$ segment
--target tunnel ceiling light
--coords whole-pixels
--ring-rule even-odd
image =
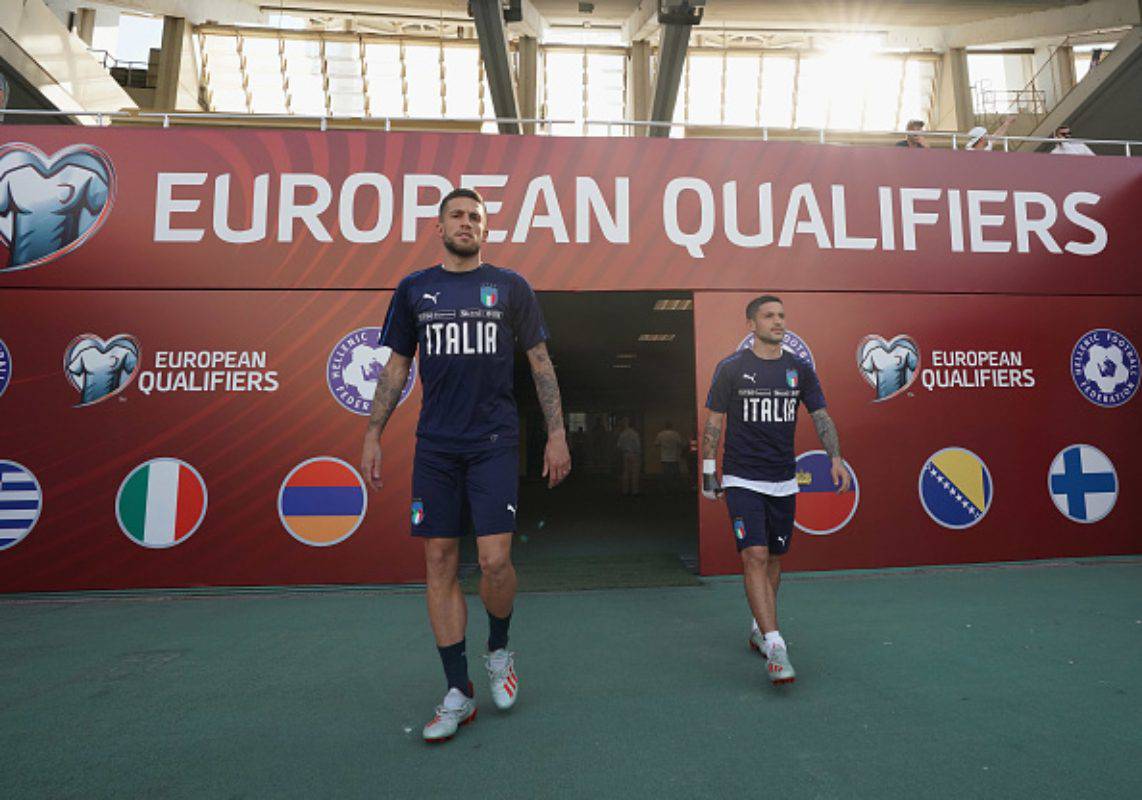
[[[627,363],[617,363],[612,365],[612,368],[619,369],[631,369],[633,364]]]
[[[655,302],[653,309],[655,311],[687,311],[693,308],[693,299],[660,299]]]
[[[637,359],[637,353],[617,353],[616,358],[621,360],[626,359]]]
[[[677,334],[669,333],[644,333],[639,335],[638,341],[643,342],[670,342],[675,340]]]

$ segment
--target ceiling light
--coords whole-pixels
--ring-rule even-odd
[[[621,360],[624,359],[633,359],[637,358],[637,353],[617,353],[616,358]]]
[[[675,340],[677,334],[669,333],[644,333],[639,335],[638,341],[643,342],[670,342]]]
[[[693,299],[660,299],[655,302],[653,310],[658,311],[687,311],[693,308]]]
[[[617,363],[612,365],[612,368],[619,369],[631,369],[633,364],[627,363]]]

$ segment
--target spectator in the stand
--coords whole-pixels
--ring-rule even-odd
[[[924,120],[914,119],[908,122],[906,126],[907,133],[905,138],[895,143],[895,146],[901,147],[920,148],[928,148],[929,146],[923,136],[918,133],[923,130],[925,124]]]
[[[968,139],[963,149],[967,150],[992,150],[993,146],[992,138],[1003,137],[1010,126],[1016,119],[1016,115],[1010,115],[989,135],[985,127],[977,125],[967,132]]]
[[[1053,154],[1059,154],[1092,156],[1096,154],[1084,143],[1070,141],[1071,137],[1071,131],[1070,126],[1065,124],[1056,128],[1051,137],[1059,141],[1056,145],[1050,152]]]

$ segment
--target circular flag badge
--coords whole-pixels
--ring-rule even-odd
[[[811,351],[806,342],[791,331],[786,331],[781,345],[784,350],[800,360],[807,362],[809,366],[815,369],[815,362]],[[752,347],[756,336],[750,332],[738,346],[738,350],[748,349]]]
[[[1071,358],[1072,377],[1078,390],[1091,402],[1106,408],[1121,406],[1130,400],[1138,389],[1140,373],[1139,354],[1132,342],[1123,335],[1111,329],[1095,329],[1083,335],[1073,347]]]
[[[0,551],[10,548],[22,541],[32,530],[38,520],[42,507],[42,491],[37,479],[26,467],[14,461],[8,460],[0,460]]]
[[[838,493],[831,477],[832,460],[822,449],[802,453],[796,460],[796,474],[798,490],[794,523],[799,530],[812,535],[825,535],[833,533],[844,527],[854,516],[859,504],[860,490],[855,472],[847,461],[843,462],[853,484],[849,491]]]
[[[205,516],[207,505],[207,490],[204,480],[197,470],[185,462],[174,458],[154,458],[136,467],[120,485],[116,499],[116,517],[121,530],[134,544],[153,549],[165,549],[180,544],[196,532]]]
[[[924,510],[937,524],[950,529],[965,529],[976,524],[986,515],[993,498],[993,484],[986,464],[974,453],[964,448],[948,447],[938,451],[925,462],[919,477],[919,497]]]
[[[367,497],[365,485],[357,470],[344,461],[333,457],[315,457],[302,462],[292,469],[283,481],[278,495],[278,512],[283,526],[290,535],[303,544],[316,547],[325,547],[335,545],[349,538],[363,521],[367,508]]]
[[[12,364],[11,353],[3,340],[0,340],[0,395],[3,395],[9,384],[12,372]]]
[[[342,338],[333,348],[327,362],[326,377],[329,390],[340,405],[353,413],[367,416],[371,414],[373,398],[379,378],[392,353],[391,348],[379,345],[382,329],[378,327],[365,327],[356,330]],[[413,358],[398,404],[403,403],[414,388],[416,374],[416,362]]]
[[[1097,522],[1107,516],[1115,505],[1118,492],[1118,482],[1116,472],[1110,459],[1099,449],[1087,444],[1075,444],[1065,448],[1055,456],[1050,466],[1048,476],[1048,489],[1052,500],[1060,512],[1070,520],[1086,524]]]

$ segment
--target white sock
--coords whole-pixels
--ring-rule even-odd
[[[774,647],[780,647],[786,649],[786,644],[779,631],[775,631],[766,632],[764,635],[765,644],[767,652],[771,652]]]

